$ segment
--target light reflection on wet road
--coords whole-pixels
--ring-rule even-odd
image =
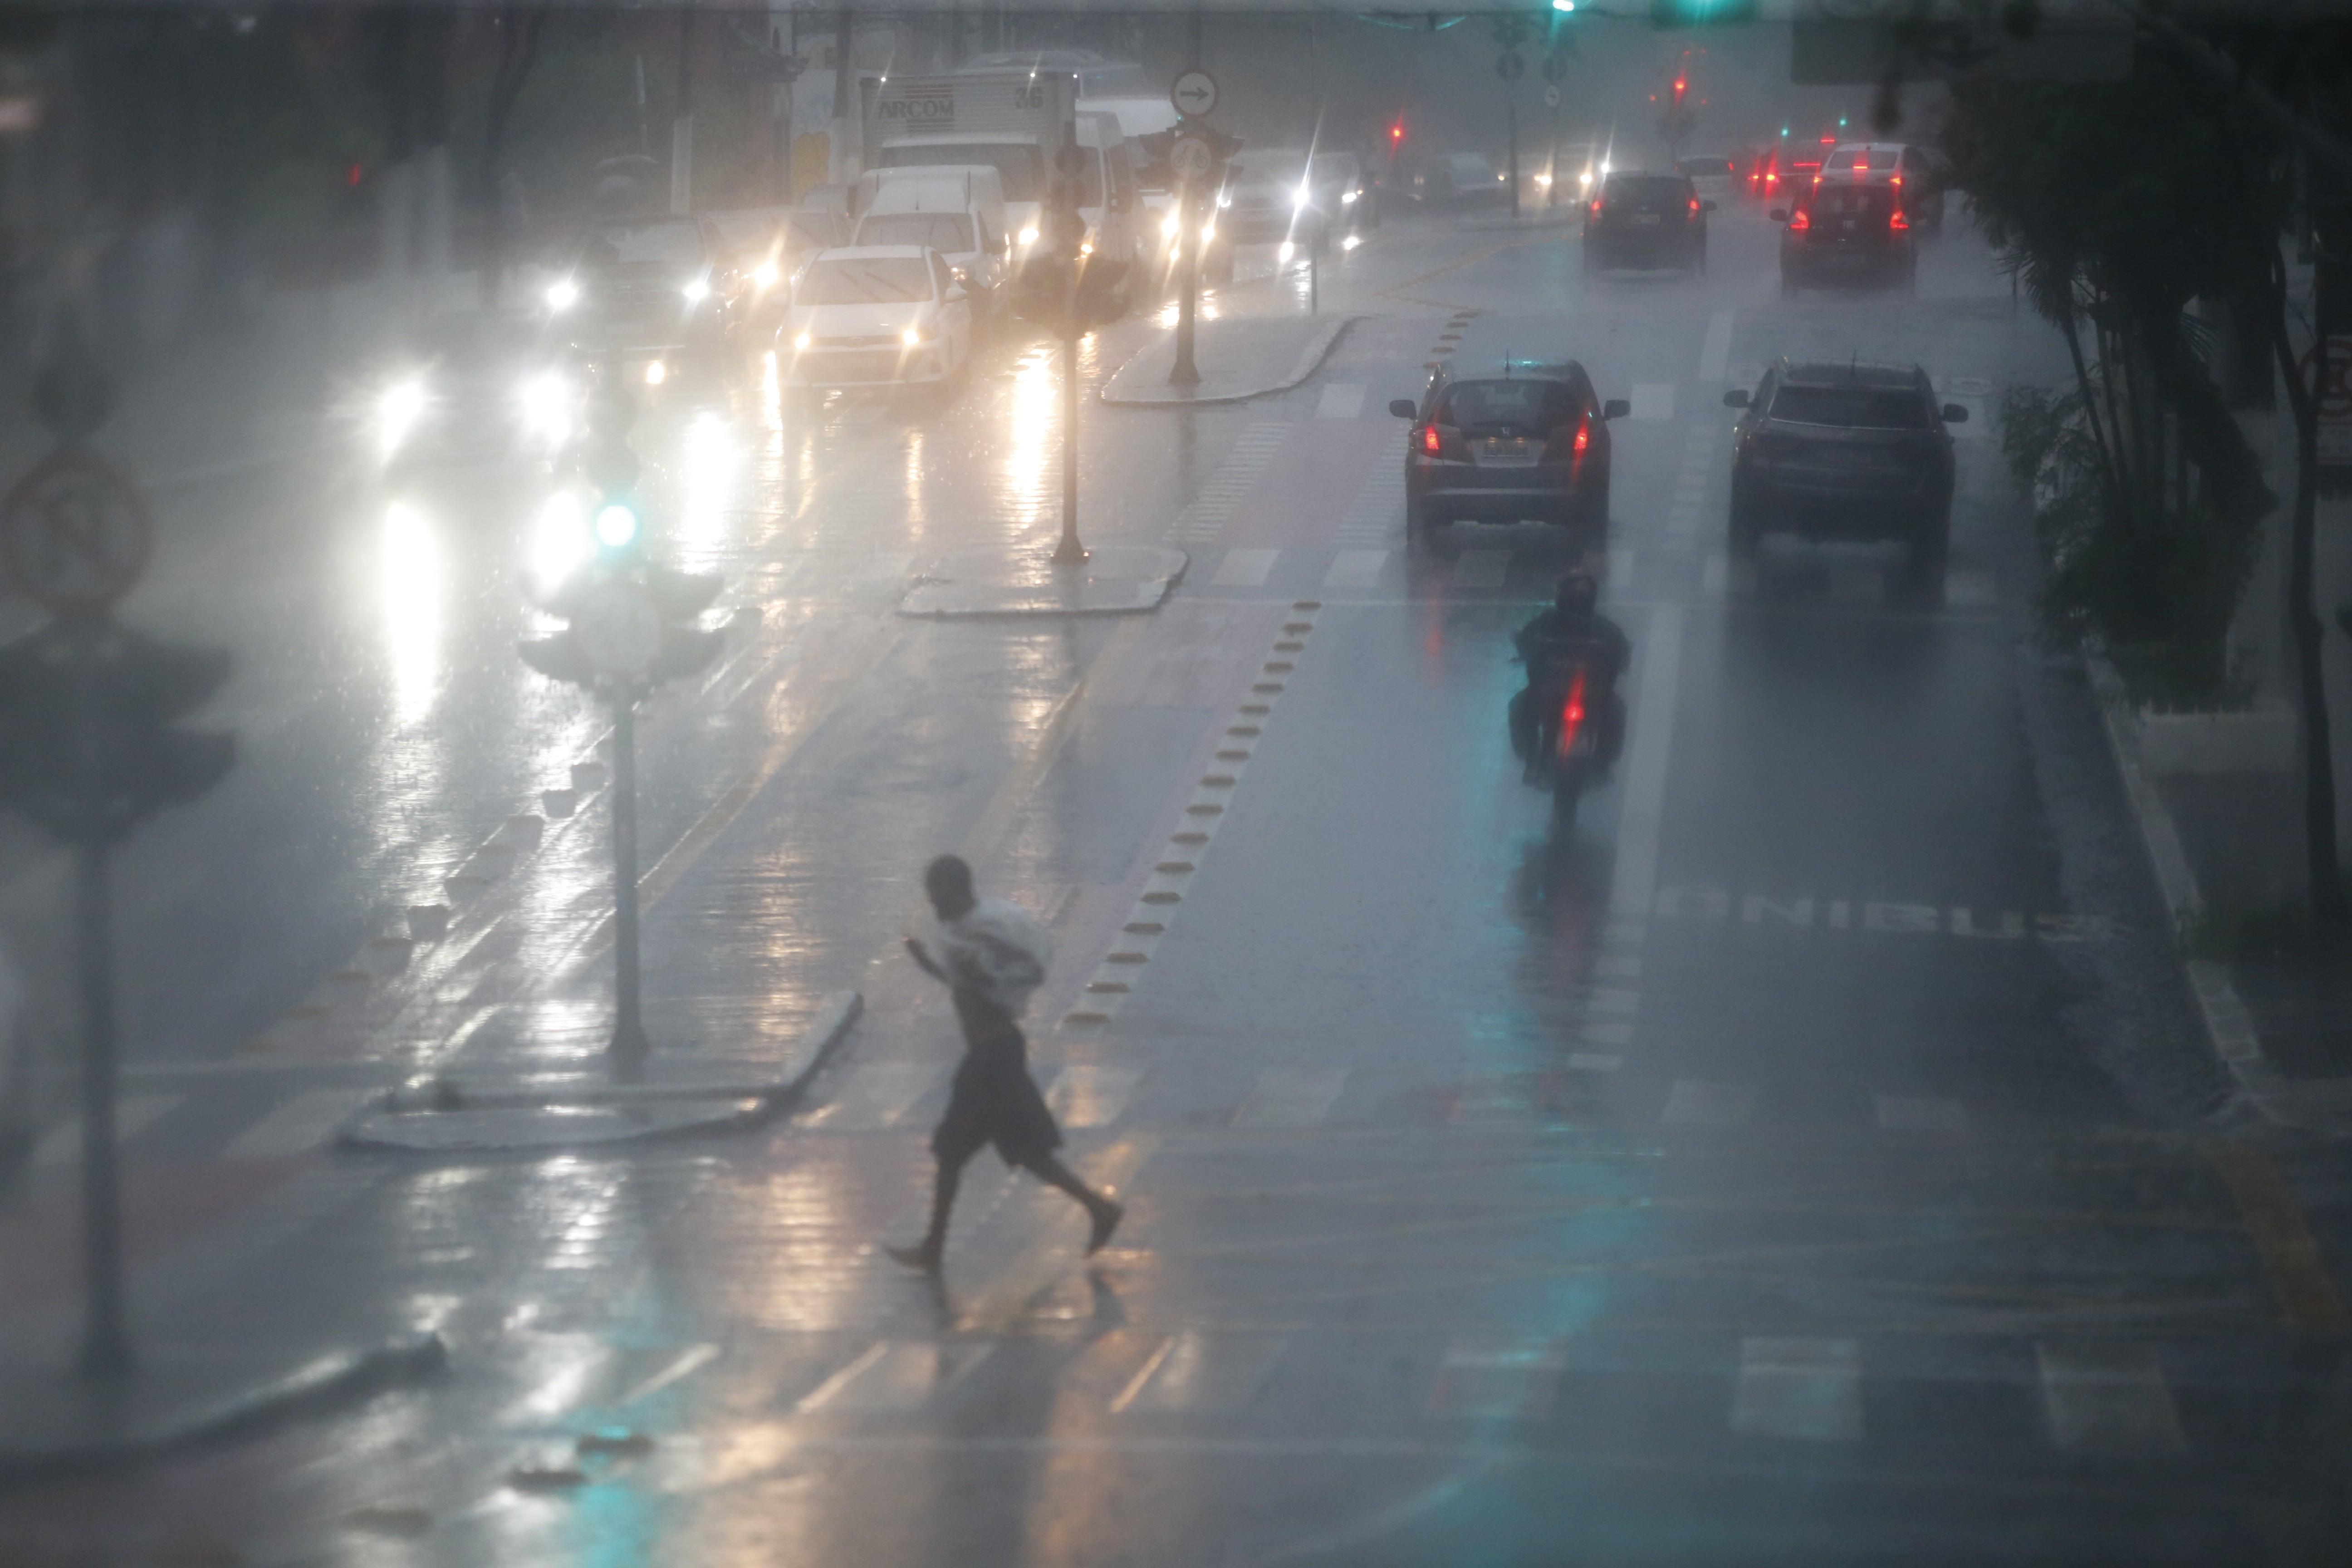
[[[193,1289],[175,1332],[303,1343],[429,1323],[457,1348],[445,1384],[135,1479],[0,1498],[0,1536],[51,1544],[96,1518],[123,1553],[232,1541],[254,1561],[1347,1563],[2273,1561],[2272,1517],[2320,1507],[2308,1456],[2332,1452],[2316,1365],[2193,1121],[2215,1086],[2176,997],[2117,997],[2110,958],[2158,940],[2145,879],[2104,863],[2115,803],[2078,683],[2024,649],[2032,568],[1990,431],[1969,432],[1952,569],[1936,603],[1907,597],[1885,553],[1774,547],[1751,574],[1721,557],[1726,385],[1780,352],[1919,359],[1984,420],[1995,390],[2058,363],[1959,224],[1928,254],[1919,299],[1768,300],[1769,229],[1725,212],[1706,279],[1581,278],[1570,246],[1402,221],[1324,278],[1326,307],[1367,314],[1305,387],[1232,410],[1087,412],[1083,471],[1093,537],[1157,542],[1221,474],[1241,474],[1223,521],[1195,507],[1192,574],[1149,622],[908,624],[888,613],[909,569],[940,550],[1049,540],[1058,521],[1058,363],[1049,346],[1008,340],[950,397],[793,399],[757,365],[730,386],[656,398],[636,437],[665,552],[762,614],[709,676],[650,702],[642,727],[648,1023],[666,1051],[772,1058],[835,988],[861,986],[871,1009],[849,1054],[793,1121],[746,1140],[424,1169],[350,1156],[304,1164],[206,1236],[270,1290]],[[601,717],[515,661],[528,581],[562,553],[530,478],[503,469],[432,474],[396,496],[351,474],[219,504],[220,550],[278,562],[180,609],[247,652],[236,717],[253,738],[237,784],[143,847],[138,1031],[153,1058],[246,1058],[237,1071],[146,1079],[184,1096],[142,1182],[216,1181],[218,1146],[281,1093],[436,1065],[549,1068],[592,1059],[606,1025]],[[1609,603],[1634,637],[1634,753],[1565,838],[1517,780],[1502,729],[1509,641],[1564,560],[1531,531],[1410,556],[1377,483],[1425,362],[1572,352],[1639,416],[1618,426]],[[1119,1244],[1084,1270],[1065,1202],[983,1162],[971,1169],[941,1292],[897,1274],[873,1247],[919,1226],[952,1024],[895,950],[921,860],[951,846],[1055,925],[1058,963],[1034,1012],[1035,1071],[1071,1130],[1074,1164],[1133,1197]],[[448,900],[452,934],[337,991],[331,977],[413,902]],[[1149,336],[1140,319],[1090,338],[1083,370],[1097,382]],[[649,1455],[580,1457],[577,1437],[610,1426],[650,1435]],[[423,1511],[424,1543],[404,1547],[364,1522],[394,1505]],[[1288,282],[1233,289],[1221,312],[1286,309]],[[578,1466],[578,1485],[509,1487],[516,1467]]]

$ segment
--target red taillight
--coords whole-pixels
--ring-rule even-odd
[[[1701,202],[1695,197],[1689,200],[1688,208],[1691,213],[1696,214],[1701,210]]]
[[[1810,229],[1810,215],[1806,209],[1799,208],[1790,215],[1787,226],[1790,232],[1802,232]]]
[[[1577,732],[1585,718],[1584,692],[1585,687],[1585,672],[1580,668],[1572,681],[1561,709],[1559,731],[1556,750],[1560,757],[1571,755]]]
[[[1442,453],[1443,443],[1437,428],[1433,424],[1422,426],[1422,445],[1426,453],[1434,455]]]
[[[1587,450],[1590,440],[1590,416],[1580,417],[1572,440],[1572,452],[1574,457],[1580,459]]]
[[[1910,227],[1906,216],[1898,208],[1890,215],[1890,230],[1897,232],[1907,231]]]
[[[1602,201],[1597,198],[1591,203],[1589,209],[1590,215],[1598,218],[1602,213]]]

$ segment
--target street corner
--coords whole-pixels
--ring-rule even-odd
[[[1186,552],[1166,547],[1114,545],[1093,548],[1080,563],[1057,563],[1048,552],[1035,548],[965,552],[938,558],[918,568],[898,609],[901,615],[931,619],[1092,616],[1142,613],[1157,609],[1186,572],[1190,563]]]
[[[1236,403],[1296,388],[1314,374],[1360,315],[1310,316],[1277,318],[1236,317],[1196,323],[1194,358],[1200,379],[1185,385],[1171,383],[1176,361],[1175,332],[1137,354],[1106,381],[1098,396],[1107,406],[1162,407]]]

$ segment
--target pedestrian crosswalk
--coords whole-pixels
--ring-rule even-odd
[[[1375,462],[1342,515],[1334,539],[1342,549],[1369,546],[1388,547],[1397,543],[1402,535],[1405,496],[1403,464],[1400,458],[1391,458]]]
[[[1170,538],[1178,544],[1213,542],[1243,499],[1255,488],[1292,431],[1289,421],[1260,421],[1248,426],[1237,438],[1223,462],[1171,526]]]
[[[835,1426],[858,1421],[999,1408],[1007,1397],[1046,1398],[1065,1415],[1093,1417],[1098,1438],[1165,1431],[1171,1418],[1212,1419],[1360,1441],[1378,1430],[1433,1439],[1475,1426],[1507,1443],[1540,1442],[1546,1428],[1608,1426],[1628,1443],[1752,1445],[1751,1453],[1858,1453],[1865,1444],[1939,1442],[1959,1411],[1988,1455],[2137,1466],[2182,1461],[2230,1437],[2226,1421],[2202,1431],[2187,1419],[2167,1344],[2148,1339],[2094,1342],[2022,1334],[1837,1335],[1608,1325],[1318,1330],[1210,1321],[1128,1323],[1086,1337],[1011,1331],[861,1339],[829,1332],[690,1347],[646,1383],[638,1367],[613,1366],[614,1382],[664,1388],[694,1378],[719,1378],[778,1415]],[[2200,1347],[2197,1376],[2262,1389],[2266,1380],[2244,1365],[2216,1372],[2211,1346]],[[1332,1379],[1349,1387],[1347,1434],[1328,1433]]]

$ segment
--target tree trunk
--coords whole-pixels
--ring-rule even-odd
[[[2288,292],[2283,257],[2273,261],[2273,335],[2275,354],[2285,383],[2295,429],[2298,472],[2291,522],[2287,616],[2292,636],[2301,725],[2310,913],[2316,931],[2337,933],[2352,921],[2352,908],[2347,906],[2338,858],[2332,757],[2322,658],[2324,627],[2315,607],[2317,393],[2302,382],[2287,328]],[[2317,386],[2326,385],[2326,336],[2317,338]]]

